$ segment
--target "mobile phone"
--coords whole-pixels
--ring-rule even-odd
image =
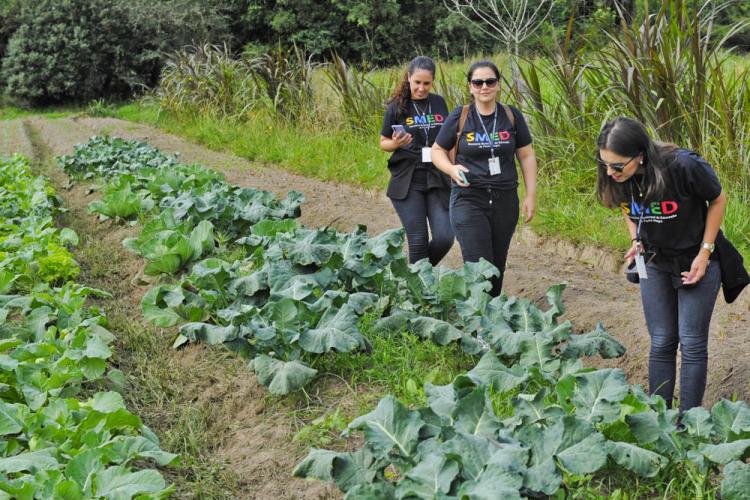
[[[463,183],[468,185],[469,183],[466,177],[464,172],[459,170],[458,174],[461,179],[463,182]]]
[[[392,130],[394,134],[399,134],[404,135],[407,133],[403,125],[397,124],[391,126]]]

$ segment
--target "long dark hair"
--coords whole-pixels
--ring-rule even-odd
[[[653,141],[643,124],[636,120],[625,117],[617,117],[605,124],[602,128],[597,141],[598,150],[606,149],[618,155],[629,158],[641,154],[643,155],[643,180],[640,184],[643,194],[642,202],[648,204],[659,199],[664,192],[665,184],[666,169],[674,158],[674,153],[677,148],[674,144],[660,143]],[[607,175],[606,166],[599,164],[598,173],[597,195],[601,203],[609,208],[614,208],[631,199],[633,184],[636,180],[631,177],[631,182],[617,183]]]
[[[395,102],[398,109],[398,116],[405,116],[409,112],[408,107],[411,96],[410,84],[408,78],[418,70],[424,70],[429,71],[434,79],[436,71],[436,66],[434,61],[430,57],[424,56],[416,56],[409,64],[404,74],[403,78],[389,98],[388,104]]]

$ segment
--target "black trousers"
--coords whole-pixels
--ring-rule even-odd
[[[464,262],[478,262],[482,257],[497,267],[501,273],[499,278],[493,279],[491,295],[496,296],[501,293],[508,251],[511,239],[517,225],[519,214],[519,202],[517,190],[498,190],[483,188],[468,188],[454,187],[451,192],[450,209],[450,219],[456,238],[460,245]]]

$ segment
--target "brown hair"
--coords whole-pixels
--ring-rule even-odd
[[[436,71],[436,67],[435,63],[430,57],[424,56],[417,56],[410,62],[402,80],[391,95],[388,101],[388,104],[395,102],[398,110],[397,116],[405,116],[408,112],[408,106],[411,96],[410,84],[408,78],[418,70],[426,70],[430,72],[434,79]]]

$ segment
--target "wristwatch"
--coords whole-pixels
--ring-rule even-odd
[[[701,248],[704,249],[708,250],[710,254],[714,252],[715,248],[715,243],[709,243],[704,241]]]

